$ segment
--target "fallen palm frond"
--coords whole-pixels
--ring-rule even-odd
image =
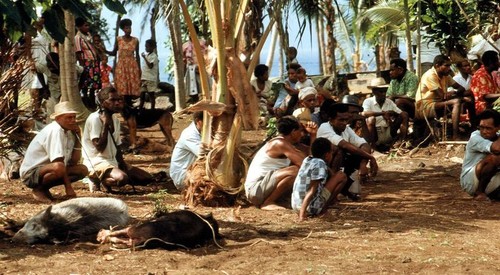
[[[223,113],[226,109],[226,104],[223,103],[206,100],[201,100],[194,104],[177,112],[174,113],[175,116],[179,116],[184,114],[197,112],[200,111],[205,111],[209,112],[212,116],[218,116]]]

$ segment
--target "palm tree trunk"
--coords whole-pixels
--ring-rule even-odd
[[[168,25],[170,36],[172,40],[172,47],[174,62],[175,95],[175,102],[176,110],[179,111],[185,108],[185,101],[186,95],[184,78],[185,72],[185,68],[183,59],[181,29],[180,23],[180,19],[179,0],[172,0],[172,6],[171,4],[172,11],[168,13],[166,19]]]
[[[415,40],[417,47],[416,56],[416,66],[417,66],[416,70],[416,74],[419,78],[422,76],[421,57],[421,34],[420,30],[421,26],[421,0],[417,1],[417,24],[416,31],[417,29],[416,42]]]
[[[408,69],[413,72],[414,69],[413,62],[412,45],[410,27],[410,20],[409,9],[408,0],[404,0],[404,8],[406,27],[405,32],[406,36],[406,40],[407,56],[408,56],[407,61]]]
[[[276,23],[273,27],[273,30],[271,44],[269,50],[268,56],[266,61],[266,65],[269,67],[269,71],[271,71],[272,68],[275,51],[277,39],[278,39],[278,34],[277,25]]]
[[[321,71],[323,75],[326,75],[326,63],[325,48],[324,29],[324,22],[321,17],[317,17],[316,23],[317,29],[317,34],[319,50],[320,56],[319,55],[320,61],[320,73]]]
[[[61,101],[70,101],[75,109],[79,112],[76,119],[80,121],[85,121],[89,114],[89,112],[82,102],[77,83],[77,76],[75,64],[76,64],[76,57],[74,47],[74,39],[75,33],[74,16],[68,11],[64,9],[64,15],[66,27],[68,31],[68,34],[64,42],[61,46],[59,53],[61,62],[60,63]]]
[[[337,68],[336,70],[335,51],[337,44],[337,42],[334,36],[335,12],[333,5],[331,0],[325,1],[325,16],[326,20],[327,44],[327,48],[326,52],[327,58],[327,64],[326,73],[331,74],[335,79]]]

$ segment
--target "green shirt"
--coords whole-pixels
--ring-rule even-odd
[[[392,79],[390,83],[389,87],[387,91],[387,97],[396,96],[407,96],[415,100],[415,97],[419,81],[417,76],[413,73],[411,71],[407,70],[400,82],[398,79]]]

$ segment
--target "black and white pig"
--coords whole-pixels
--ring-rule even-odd
[[[181,210],[165,214],[156,219],[135,226],[131,226],[121,230],[116,231],[102,229],[98,235],[97,240],[102,243],[124,244],[130,247],[158,248],[173,249],[181,247],[190,248],[205,244],[207,241],[212,240],[220,239],[219,228],[217,221],[213,218],[212,214],[202,215],[186,210]]]
[[[27,221],[23,228],[18,231],[13,238],[13,241],[31,244],[39,242],[44,243],[57,243],[66,242],[70,240],[84,238],[96,233],[103,228],[113,226],[124,226],[129,222],[128,206],[121,200],[113,198],[74,198],[49,207],[36,215]]]

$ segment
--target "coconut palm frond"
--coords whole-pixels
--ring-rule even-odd
[[[396,6],[392,7],[388,6],[375,6],[363,12],[357,21],[358,25],[364,25],[361,23],[368,21],[377,24],[391,22],[389,23],[398,26],[404,23],[404,13],[401,8]]]

